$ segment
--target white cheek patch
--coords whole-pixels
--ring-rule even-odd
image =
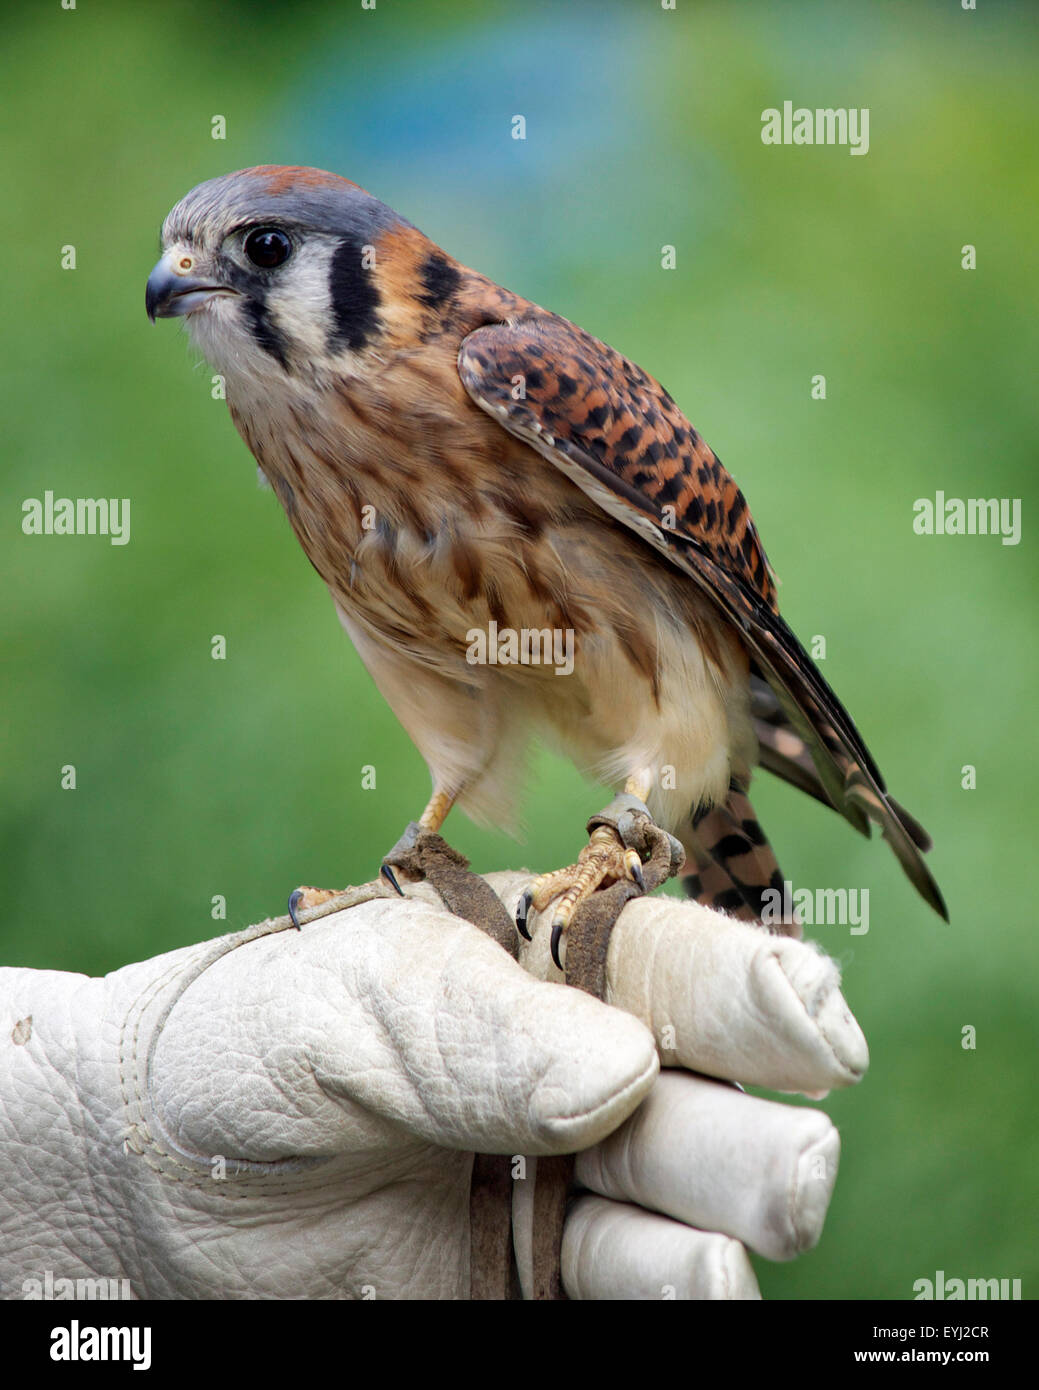
[[[302,362],[320,361],[326,355],[329,330],[334,318],[330,287],[332,261],[338,242],[311,234],[293,253],[292,258],[271,277],[266,299],[266,315],[273,329],[285,341],[290,359]]]
[[[312,235],[293,252],[292,258],[266,279],[266,295],[252,302],[261,304],[264,321],[284,353],[290,374],[322,360],[327,354],[327,337],[334,315],[329,286],[332,260],[338,241]],[[262,340],[248,300],[231,295],[216,297],[185,319],[193,341],[216,370],[228,377],[228,384],[239,401],[255,396],[261,402],[270,388],[285,385],[286,368]]]

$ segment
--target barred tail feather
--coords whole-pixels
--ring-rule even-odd
[[[765,919],[770,926],[782,926],[782,919],[776,913],[776,892],[782,904],[784,880],[773,850],[758,820],[745,789],[733,779],[725,802],[693,815],[687,835],[696,865],[695,871],[683,879],[687,895],[716,910],[726,911],[742,920],[760,922]]]

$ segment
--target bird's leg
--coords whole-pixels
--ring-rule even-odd
[[[394,870],[393,861],[395,853],[412,849],[421,833],[437,833],[455,802],[459,793],[449,791],[441,787],[434,786],[433,793],[418,822],[410,823],[401,838],[385,857],[379,873],[399,894],[403,895]]]
[[[288,907],[291,920],[298,929],[304,916],[307,922],[332,914],[352,904],[356,899],[357,889],[329,890],[312,887],[297,887],[290,896]],[[385,858],[390,861],[397,850],[405,850],[413,847],[420,832],[438,832],[459,793],[449,792],[441,787],[434,787],[434,791],[419,821],[410,823],[401,838]],[[380,878],[399,894],[403,894],[390,863],[384,861],[380,868]]]
[[[434,833],[438,832],[457,799],[457,794],[441,789],[434,791],[418,823],[421,828]]]
[[[576,863],[536,878],[519,900],[516,919],[519,932],[530,941],[527,921],[530,911],[541,912],[558,899],[552,918],[552,955],[560,969],[559,942],[578,908],[597,888],[626,878],[645,891],[640,853],[625,844],[621,831],[610,824],[598,824],[590,831],[588,844],[581,852]],[[626,814],[629,818],[636,809],[650,818],[644,804],[651,787],[653,774],[650,769],[643,769],[628,778],[625,784],[624,796],[635,800],[635,805],[622,808],[617,822],[620,827]]]

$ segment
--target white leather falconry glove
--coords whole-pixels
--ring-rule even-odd
[[[25,969],[0,970],[0,1291],[5,1299],[50,1296],[80,1280],[116,1280],[109,1288],[139,1298],[465,1298],[471,1296],[470,1195],[475,1152],[512,1155],[514,1241],[520,1284],[531,1289],[531,1189],[536,1157],[578,1152],[576,1175],[585,1191],[566,1213],[562,1253],[563,1284],[570,1298],[755,1298],[758,1294],[746,1247],[776,1261],[791,1258],[819,1238],[837,1168],[838,1134],[823,1113],[746,1096],[726,1080],[818,1095],[859,1080],[868,1062],[865,1042],[840,993],[837,967],[815,948],[668,898],[642,899],[625,906],[609,943],[607,1004],[560,983],[540,926],[519,964],[474,926],[446,912],[427,884],[403,898],[379,896],[294,932],[282,920],[123,968],[102,979]],[[510,914],[530,875],[510,873],[489,876]]]

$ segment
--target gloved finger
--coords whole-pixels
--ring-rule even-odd
[[[771,1260],[787,1260],[814,1246],[820,1237],[837,1172],[840,1148],[838,1130],[822,1112],[751,1097],[728,1085],[679,1072],[663,1072],[637,1112],[604,1141],[577,1157],[576,1177],[580,1183],[601,1196],[638,1204],[700,1229],[725,1233]]]
[[[707,1075],[820,1097],[832,1088],[857,1083],[869,1064],[865,1038],[841,994],[837,964],[813,945],[723,916],[696,903],[655,896],[626,904],[612,933],[607,963],[607,1001],[643,1020],[656,1037],[663,1065],[677,1065]],[[539,978],[562,978],[550,962],[546,926],[539,921],[520,961]],[[530,877],[522,874],[488,876],[511,912]]]
[[[165,1011],[147,1079],[157,1112],[183,1148],[263,1160],[393,1149],[410,1136],[459,1150],[540,1154],[572,1152],[603,1137],[634,1109],[649,1089],[659,1066],[653,1040],[642,1024],[586,995],[538,982],[477,928],[419,900],[379,898],[291,932],[263,936],[214,960]]]
[[[696,1230],[662,1216],[595,1196],[580,1197],[568,1214],[563,1235],[561,1265],[564,1290],[572,1300],[757,1300],[761,1295],[745,1248],[727,1236]]]

